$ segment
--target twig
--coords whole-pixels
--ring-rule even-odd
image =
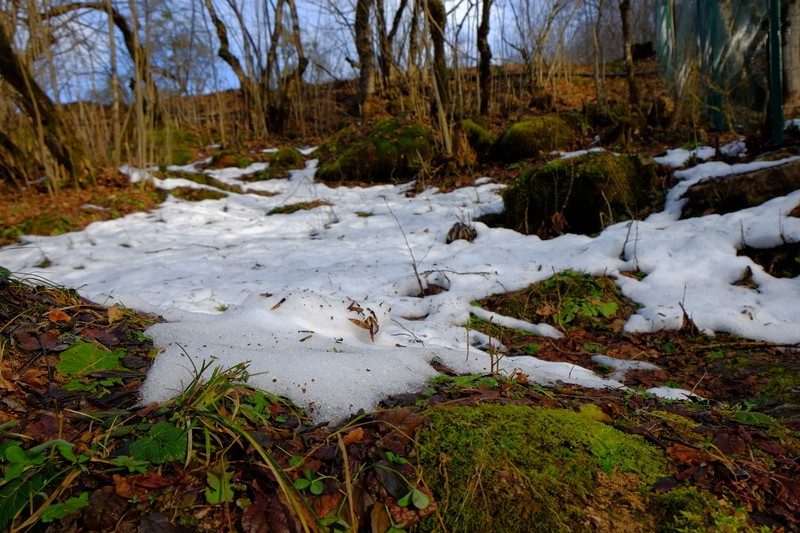
[[[401,232],[412,260],[412,268],[420,290],[419,296],[422,298],[425,294],[424,287],[420,275],[418,271],[417,262],[400,221],[394,213],[385,197],[383,197],[385,203],[390,213],[395,220]]]

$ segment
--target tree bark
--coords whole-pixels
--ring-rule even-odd
[[[445,37],[446,11],[442,0],[427,0],[427,12],[433,49],[433,82],[432,117],[437,117],[442,135],[446,155],[450,157],[454,151],[447,113],[450,102],[450,95],[448,85],[448,76],[444,49]]]
[[[375,77],[376,77],[374,52],[372,46],[372,34],[369,19],[373,0],[357,0],[354,26],[355,34],[355,44],[359,62],[359,85],[358,104],[362,117],[369,114],[369,100],[375,95]]]
[[[783,7],[784,18],[783,31],[783,46],[782,50],[784,87],[784,109],[787,117],[797,117],[800,113],[800,0],[786,0]]]
[[[32,122],[34,128],[41,128],[42,137],[47,150],[63,173],[68,185],[81,186],[92,173],[92,166],[86,154],[86,149],[75,135],[71,134],[53,102],[21,61],[12,46],[10,38],[5,29],[0,24],[0,78],[12,87],[18,95],[18,101],[22,109]]]
[[[479,98],[479,115],[486,115],[488,112],[491,90],[491,63],[492,55],[490,46],[488,42],[488,36],[490,28],[489,18],[492,4],[492,0],[483,0],[482,5],[482,11],[480,23],[477,30],[477,48],[479,55],[478,82]]]
[[[218,15],[212,0],[205,0],[205,5],[215,29],[219,43],[219,48],[217,54],[232,70],[240,83],[240,88],[247,113],[249,131],[254,132],[258,132],[260,128],[258,127],[261,121],[259,110],[252,88],[253,80],[247,76],[238,57],[233,54],[230,50],[227,27]]]
[[[628,83],[629,95],[629,103],[632,108],[638,106],[640,101],[638,89],[635,78],[632,50],[631,6],[631,0],[620,0],[619,7],[620,11],[623,40],[623,45],[625,68]]]

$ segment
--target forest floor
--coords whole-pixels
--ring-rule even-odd
[[[0,427],[5,436],[0,444],[0,528],[5,530],[88,531],[402,531],[426,517],[418,531],[464,531],[452,517],[456,503],[470,501],[455,487],[433,483],[437,469],[422,463],[432,444],[419,436],[441,406],[524,406],[577,414],[632,438],[646,440],[663,460],[657,475],[646,482],[627,477],[625,462],[591,473],[589,488],[569,485],[578,472],[559,472],[558,502],[548,504],[566,529],[593,531],[651,530],[698,531],[800,530],[800,370],[796,346],[780,346],[721,335],[709,339],[688,325],[679,331],[634,336],[621,330],[621,321],[592,317],[566,325],[563,339],[546,339],[475,320],[471,327],[497,337],[515,353],[535,353],[538,358],[572,361],[606,374],[615,370],[590,359],[595,352],[653,363],[662,370],[630,370],[621,378],[632,390],[590,390],[567,385],[547,389],[529,382],[524,374],[456,376],[445,367],[426,392],[386,398],[381,409],[332,424],[316,425],[290,402],[241,385],[246,367],[215,374],[167,404],[138,406],[137,390],[157,351],[141,331],[160,318],[82,300],[75,291],[37,280],[20,281],[0,271]],[[485,484],[475,502],[489,499],[482,525],[472,516],[472,531],[485,531],[500,507],[514,521],[545,516],[532,510],[542,496],[526,489],[510,491],[504,482],[518,480],[504,455],[486,458],[467,448],[448,452],[465,454],[473,464],[469,483]],[[530,457],[552,452],[559,462],[585,442],[561,442],[548,452],[535,434],[513,444]],[[692,401],[668,401],[634,391],[665,382],[690,389],[703,398]],[[501,313],[526,295],[521,292],[487,298],[481,305]],[[505,436],[498,431],[495,444],[502,449]],[[518,511],[507,509],[509,493]],[[497,521],[494,531],[510,531]],[[480,473],[484,468],[501,477]],[[447,461],[441,451],[435,461]]]

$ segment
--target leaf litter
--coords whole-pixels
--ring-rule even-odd
[[[799,416],[778,416],[797,400],[792,387],[770,388],[774,381],[787,385],[796,353],[790,348],[726,336],[707,338],[688,330],[632,335],[616,327],[629,305],[602,292],[587,299],[573,293],[573,314],[554,318],[556,305],[538,302],[533,309],[565,331],[563,338],[545,338],[491,324],[473,324],[500,338],[511,358],[538,342],[537,358],[560,357],[604,371],[592,358],[601,346],[608,356],[651,362],[663,370],[627,370],[623,382],[640,390],[668,379],[695,392],[703,399],[675,403],[630,390],[595,390],[563,385],[548,389],[528,382],[524,374],[459,376],[444,367],[425,393],[387,396],[378,412],[357,414],[335,424],[316,424],[289,401],[245,386],[246,365],[222,375],[212,374],[172,402],[139,407],[137,391],[154,356],[154,348],[140,331],[160,318],[88,302],[72,291],[34,279],[24,281],[0,276],[0,342],[3,352],[0,385],[0,462],[2,466],[0,518],[1,528],[19,532],[47,522],[49,531],[99,530],[140,531],[383,531],[407,529],[448,506],[425,483],[424,473],[416,466],[416,434],[426,423],[426,412],[438,406],[474,406],[491,403],[580,412],[624,432],[640,436],[666,453],[672,471],[652,486],[651,494],[667,494],[687,485],[707,491],[731,513],[744,513],[747,524],[785,531],[800,531],[800,463]],[[609,491],[610,478],[603,478],[586,513],[600,530],[614,528],[598,514],[612,505],[625,483]],[[487,298],[482,305],[503,314],[525,295],[521,292]],[[605,309],[581,317],[587,303]],[[75,379],[87,386],[69,389]]]

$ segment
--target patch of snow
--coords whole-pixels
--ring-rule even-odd
[[[661,369],[658,366],[648,362],[633,360],[626,360],[615,358],[605,355],[598,354],[591,357],[593,362],[610,367],[614,371],[608,378],[619,381],[623,381],[628,370],[649,370],[656,371]]]
[[[199,170],[246,192],[194,203],[170,197],[155,210],[91,224],[82,231],[51,237],[24,236],[22,244],[0,248],[0,265],[14,272],[34,274],[79,289],[83,295],[101,303],[116,302],[162,315],[170,321],[147,330],[162,351],[142,388],[145,401],[166,399],[182,389],[206,360],[227,367],[249,360],[252,383],[312,409],[316,420],[328,420],[373,407],[386,394],[422,389],[435,372],[429,363],[436,359],[460,372],[489,371],[488,339],[466,329],[473,301],[493,294],[522,289],[566,269],[613,277],[623,293],[642,306],[624,325],[627,332],[651,332],[682,325],[683,307],[697,326],[707,332],[727,332],[747,338],[790,344],[800,343],[800,279],[774,279],[750,259],[736,254],[745,245],[763,248],[800,240],[800,219],[785,215],[800,203],[800,191],[733,213],[679,220],[681,198],[690,184],[796,160],[792,158],[770,163],[729,164],[710,161],[679,172],[680,182],[669,192],[665,210],[644,220],[614,224],[595,237],[569,234],[548,241],[476,222],[477,239],[444,244],[444,236],[453,223],[503,211],[502,186],[482,177],[472,186],[443,193],[430,189],[409,198],[405,194],[415,184],[336,187],[314,182],[316,159],[286,179],[245,182],[242,177],[267,167],[263,162],[244,169]],[[506,356],[499,361],[501,372],[522,371],[537,383],[573,383],[593,387],[622,387],[621,383],[566,362],[545,362],[531,356]],[[162,187],[199,185],[187,180],[156,180],[149,171],[123,166],[120,171],[139,181],[148,180]],[[284,215],[267,215],[275,207],[317,200],[331,204]],[[416,270],[422,283],[436,283],[447,290],[420,299]],[[735,286],[748,267],[758,289]],[[671,151],[664,158],[677,166],[692,153]],[[555,333],[538,325],[513,323],[547,336]],[[644,273],[642,280],[620,275],[631,270]]]

